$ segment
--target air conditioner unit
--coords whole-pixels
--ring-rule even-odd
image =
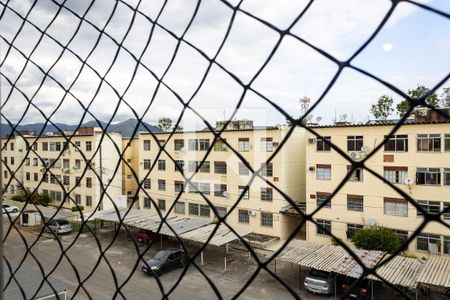
[[[272,144],[274,148],[277,148],[279,145],[279,143],[277,142],[273,142]]]
[[[256,216],[256,210],[249,210],[248,213],[250,216]]]
[[[223,196],[227,198],[228,198],[229,194],[227,191],[223,191]]]
[[[351,151],[353,152],[350,152],[350,155],[352,159],[357,159],[361,158],[361,156],[360,152],[355,151]]]
[[[309,138],[308,141],[309,144],[315,144],[316,142],[316,138]]]
[[[309,166],[308,170],[309,168],[309,171],[315,171],[315,166]]]

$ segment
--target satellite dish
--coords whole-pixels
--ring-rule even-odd
[[[312,115],[308,115],[307,117],[307,121],[310,122],[312,120],[313,116]]]
[[[407,177],[406,179],[405,177],[404,183],[408,185],[414,184],[413,183],[413,179],[409,177]]]
[[[322,117],[318,116],[316,119],[317,122],[320,122],[322,119]]]
[[[364,152],[369,152],[370,150],[371,149],[367,146],[365,145],[361,147],[361,151]]]
[[[350,154],[351,158],[356,158],[357,155],[356,152],[351,152]]]
[[[376,220],[375,220],[371,218],[369,218],[367,222],[369,224],[367,225],[374,226],[376,224]]]

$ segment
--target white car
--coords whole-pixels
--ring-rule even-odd
[[[7,204],[3,204],[2,207],[2,214],[9,213],[17,213],[19,210],[20,209],[16,206],[9,205]]]

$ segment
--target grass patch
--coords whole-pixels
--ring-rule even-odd
[[[93,232],[95,225],[99,230],[101,221],[99,220],[91,220],[86,222],[85,223],[82,228],[82,223],[78,221],[68,221],[71,223],[73,230],[74,233],[80,232],[81,229],[81,233],[85,233],[90,232],[89,228],[87,227],[89,226]]]

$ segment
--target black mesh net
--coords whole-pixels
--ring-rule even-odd
[[[145,261],[144,256],[157,241],[152,241],[143,249],[138,245],[133,232],[122,222],[131,209],[120,214],[118,206],[114,207],[120,219],[107,243],[102,242],[95,228],[101,225],[85,214],[81,214],[80,227],[69,242],[61,239],[51,230],[60,251],[48,254],[57,259],[50,269],[45,259],[35,254],[36,247],[40,247],[45,231],[57,215],[45,216],[33,194],[41,189],[45,177],[58,186],[61,194],[51,196],[62,198],[56,210],[61,212],[68,201],[76,207],[80,205],[74,194],[75,188],[84,182],[89,171],[101,185],[96,206],[97,210],[108,200],[114,201],[108,192],[114,187],[114,178],[122,173],[122,165],[131,172],[130,179],[136,182],[137,189],[129,208],[134,205],[140,194],[148,197],[161,220],[157,232],[167,225],[186,253],[188,245],[166,221],[184,192],[180,191],[166,211],[159,209],[157,200],[143,187],[157,165],[153,163],[142,178],[124,156],[141,130],[148,131],[153,141],[158,142],[158,137],[143,118],[151,115],[158,93],[165,93],[176,99],[177,118],[175,128],[182,124],[183,116],[188,111],[197,117],[214,138],[193,175],[187,176],[180,167],[186,185],[193,183],[193,179],[217,144],[222,143],[250,170],[251,180],[225,215],[219,212],[208,193],[198,192],[216,216],[217,225],[205,243],[189,256],[180,275],[169,289],[158,276],[154,277],[163,298],[170,298],[178,288],[188,270],[194,269],[203,275],[201,289],[211,289],[218,298],[228,297],[237,298],[243,295],[262,271],[266,272],[295,298],[300,298],[298,290],[285,282],[269,266],[307,222],[311,222],[333,237],[364,269],[360,279],[372,274],[405,297],[412,296],[375,274],[375,270],[405,250],[429,222],[437,222],[449,228],[448,224],[442,220],[442,214],[450,212],[450,206],[438,214],[430,214],[409,195],[364,164],[381,149],[387,140],[395,134],[417,107],[427,107],[443,118],[450,118],[446,113],[431,106],[425,100],[445,84],[448,74],[425,95],[416,99],[382,78],[352,64],[354,60],[375,38],[391,17],[400,3],[407,3],[449,20],[448,14],[432,7],[415,1],[391,1],[389,8],[372,33],[348,59],[342,60],[294,33],[293,29],[316,1],[311,0],[299,11],[288,26],[280,27],[241,8],[243,2],[218,1],[229,16],[224,36],[214,51],[199,46],[186,38],[208,1],[196,1],[191,12],[183,12],[180,16],[168,0],[149,8],[141,1],[111,1],[106,4],[101,1],[23,1],[27,4],[1,0],[1,27],[14,18],[16,29],[13,35],[1,32],[2,50],[1,74],[2,88],[2,109],[13,106],[18,95],[26,101],[15,110],[13,123],[11,116],[1,112],[2,125],[6,123],[12,128],[12,134],[3,139],[2,154],[13,137],[25,137],[21,125],[30,112],[40,117],[44,124],[34,138],[28,138],[23,157],[37,157],[36,164],[43,166],[41,180],[36,180],[34,189],[27,192],[21,214],[30,209],[36,210],[41,218],[48,220],[31,241],[9,213],[4,215],[3,231],[3,250],[14,235],[19,237],[24,254],[16,265],[4,256],[4,271],[9,270],[11,277],[5,277],[4,290],[9,286],[18,285],[24,298],[34,298],[37,294],[30,295],[20,281],[20,268],[31,259],[41,271],[37,285],[57,293],[57,284],[50,278],[63,264],[68,265],[77,289],[68,294],[72,299],[85,298],[96,299],[94,287],[86,283],[96,277],[96,270],[105,265],[112,277],[111,286],[98,286],[114,298],[136,298],[127,286],[132,286],[137,268]],[[316,127],[307,126],[307,118],[320,104],[341,75],[347,68],[377,82],[408,101],[409,106],[405,114],[392,128],[383,142],[379,144],[362,160],[354,161],[346,151],[329,142],[324,141],[351,165],[346,176],[342,179],[328,198],[308,215],[297,206],[298,199],[291,199],[286,192],[262,175],[263,168],[253,168],[250,162],[222,136],[228,124],[237,116],[245,97],[254,93],[274,110],[284,116],[289,124],[286,135],[265,162],[270,164],[284,147],[296,128],[301,127],[311,134],[321,139]],[[367,268],[349,246],[336,238],[330,230],[315,221],[315,216],[342,188],[357,169],[363,169],[386,184],[423,214],[423,222],[391,257],[373,268]],[[238,236],[237,230],[227,223],[228,216],[235,211],[252,181],[258,178],[290,203],[301,220],[283,245],[269,259],[261,258],[246,239],[240,237],[240,242],[256,263],[256,268],[234,295],[223,295],[217,286],[216,279],[206,273],[198,259],[220,226],[225,226]],[[336,71],[315,102],[299,118],[291,117],[292,113],[254,87],[254,82],[264,71],[278,51],[283,40],[289,37],[325,58],[336,66]],[[258,25],[270,30],[275,35],[275,43],[258,68],[245,80],[232,67],[226,66],[217,59],[235,28],[236,18],[243,15]],[[220,70],[240,86],[241,92],[222,129],[218,130],[193,103],[213,69]],[[101,146],[95,147],[88,156],[84,148],[74,141],[86,119],[95,120],[92,124],[103,128],[98,145],[110,143],[118,159],[108,171],[112,174],[106,180],[104,167],[93,166],[89,158],[101,154]],[[190,51],[203,60],[204,68],[198,84],[188,96],[174,87],[173,81],[167,79],[181,51]],[[118,266],[109,255],[121,231],[127,231],[131,239],[136,258],[125,278],[116,275]],[[67,149],[80,152],[86,167],[78,169],[77,183],[68,189],[64,177],[55,175],[55,168]],[[123,146],[112,143],[116,137],[109,131],[123,108],[129,110],[137,121],[131,132],[131,138]],[[50,160],[40,156],[36,147],[42,140],[49,125],[65,140],[55,150],[56,156]],[[15,161],[15,169],[9,164],[2,164],[2,187],[4,192],[16,184],[25,192],[25,187],[15,171],[30,163],[29,159]],[[144,57],[148,48],[159,43],[173,50],[164,58],[167,62],[163,68],[157,68]],[[87,235],[93,238],[97,247],[86,254],[97,258],[93,265],[84,265],[70,255],[75,251],[84,251],[80,243]],[[147,80],[152,87],[146,95],[142,95],[139,108],[126,97],[138,80]],[[55,120],[60,110],[68,108],[77,116],[77,126],[69,131]],[[122,55],[129,57],[128,74],[120,80],[110,80],[108,74],[125,66],[116,64]],[[81,80],[85,72],[96,78],[96,89],[81,95],[74,88],[86,83]],[[70,45],[85,32],[89,28],[92,44],[77,49]],[[61,92],[49,110],[42,98],[52,87]],[[98,95],[107,90],[116,100],[103,107],[96,106]],[[177,159],[162,144],[158,144],[158,155],[151,159],[155,162],[163,154],[177,166]],[[11,57],[25,63],[16,73],[6,69],[4,65]],[[39,47],[44,42],[59,50],[53,58]],[[166,18],[185,18],[182,26],[167,26]],[[69,23],[72,31],[59,33],[53,29],[63,22]],[[147,23],[145,34],[136,35],[137,19]],[[21,88],[29,80],[38,81],[34,90]],[[98,109],[107,111],[108,122],[104,123],[98,116]],[[158,39],[162,32],[173,40],[170,44]],[[61,65],[70,70],[71,76],[61,76]],[[100,16],[94,13],[96,5],[101,5],[104,13]],[[110,50],[100,54],[95,49],[102,49],[106,43]],[[43,13],[43,6],[52,7],[52,13]],[[171,140],[178,129],[173,129],[166,139]],[[23,40],[22,32],[28,32],[30,40]],[[139,47],[129,42],[140,42]]]

